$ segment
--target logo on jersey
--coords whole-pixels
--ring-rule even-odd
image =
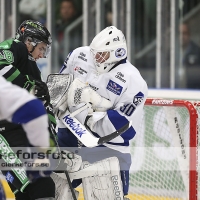
[[[74,69],[74,71],[79,73],[79,74],[83,75],[87,74],[87,71],[86,71],[80,67],[76,66]]]
[[[14,58],[13,53],[9,50],[0,50],[0,60],[5,60],[9,63],[13,63],[14,62]]]
[[[108,90],[117,95],[120,95],[122,91],[123,87],[111,80],[110,80],[106,88]]]
[[[86,56],[87,55],[82,52],[80,52],[80,56],[79,54],[78,58],[83,60],[83,61],[87,62],[87,59],[85,58]]]
[[[118,35],[117,37],[113,39],[113,42],[117,41],[121,41],[120,40]]]
[[[118,59],[119,58],[123,57],[126,53],[126,50],[123,48],[119,48],[115,51],[115,55]]]
[[[120,72],[117,72],[117,75],[115,77],[121,81],[125,83],[126,81],[127,80],[123,79],[124,75]]]
[[[11,183],[14,181],[14,178],[8,171],[6,175],[6,180]]]
[[[144,94],[141,92],[140,92],[134,96],[133,103],[136,107],[137,106],[142,102],[144,98]]]
[[[95,91],[97,91],[99,88],[90,84],[88,85]]]

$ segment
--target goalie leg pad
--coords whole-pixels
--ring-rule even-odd
[[[93,176],[87,177],[82,179],[83,190],[84,194],[84,199],[87,200],[101,200],[110,199],[123,200],[123,188],[121,179],[119,162],[117,158],[115,157],[111,157],[94,163],[97,167],[95,172],[92,172]],[[94,165],[87,162],[83,162],[83,168],[86,168],[92,165]]]
[[[72,196],[72,194],[71,190],[67,181],[67,179],[61,178],[62,177],[56,174],[57,173],[53,173],[52,172],[51,177],[53,180],[55,184],[56,189],[55,196],[55,200],[74,200]],[[78,200],[78,198],[79,192],[75,190],[75,194]]]

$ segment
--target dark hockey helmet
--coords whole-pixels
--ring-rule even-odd
[[[47,57],[50,51],[51,47],[52,40],[51,35],[45,26],[43,26],[40,22],[32,20],[25,20],[19,27],[17,30],[15,37],[17,39],[23,42],[28,38],[30,38],[33,45],[34,46],[36,46],[38,43],[43,42],[47,44],[47,51],[45,52],[44,57]]]

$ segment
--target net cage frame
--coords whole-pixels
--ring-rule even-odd
[[[197,169],[198,161],[198,134],[198,113],[196,107],[200,107],[200,103],[186,100],[162,99],[148,98],[147,100],[146,98],[145,106],[159,106],[180,107],[184,107],[188,110],[189,116],[189,124],[190,122],[189,131],[189,181],[189,200],[196,200],[200,199],[200,197],[197,196],[200,195],[200,190],[198,194],[198,167]],[[192,170],[192,169],[196,169],[197,170]]]

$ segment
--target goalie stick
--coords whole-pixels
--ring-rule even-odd
[[[66,177],[68,183],[72,196],[73,200],[77,200],[75,192],[70,179],[69,174],[67,170],[65,170],[64,173]],[[50,124],[49,130],[52,134],[56,143],[56,145],[58,149],[59,152],[57,153],[61,154],[61,151],[57,141],[56,134],[56,132],[52,124],[50,123],[52,122],[49,122]]]
[[[58,148],[58,153],[61,154],[61,151],[57,141],[55,128],[54,127],[49,119],[48,120],[49,128],[48,126],[49,133],[51,133],[56,144],[57,150]],[[65,170],[64,173],[66,177],[68,183],[72,196],[73,200],[77,200],[75,192],[70,179],[69,174],[67,170]],[[35,95],[35,87],[33,87],[33,89],[29,92],[33,95]],[[60,159],[58,164],[59,165],[60,163]],[[75,115],[77,114],[75,113],[74,113]],[[46,110],[46,108],[44,105],[45,108]],[[44,104],[44,102],[42,103]]]
[[[106,136],[98,138],[94,136],[93,135],[90,131],[86,129],[86,127],[79,122],[74,116],[85,109],[88,108],[88,104],[86,104],[86,105],[77,110],[73,113],[71,113],[67,110],[65,113],[60,116],[60,119],[63,123],[77,138],[80,141],[87,147],[94,147],[102,144],[108,142],[113,139],[120,135],[130,128],[130,127],[132,123],[130,122],[129,122],[125,125],[119,129],[112,133]]]

